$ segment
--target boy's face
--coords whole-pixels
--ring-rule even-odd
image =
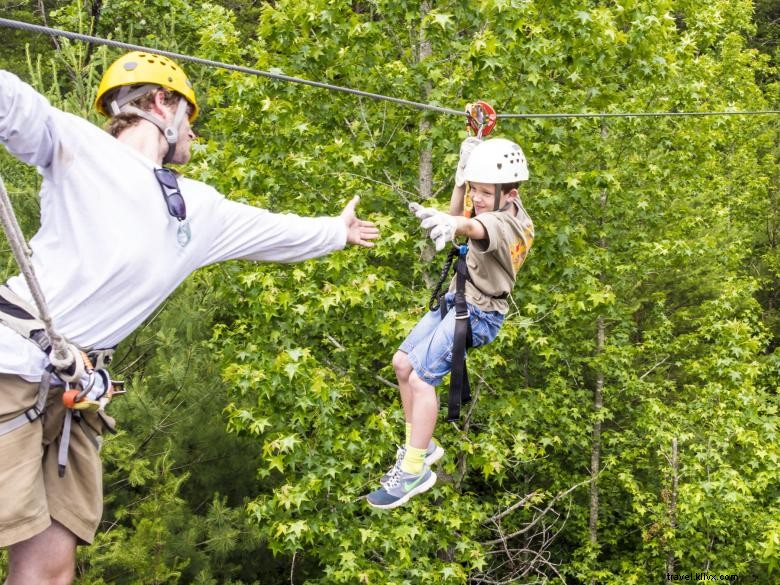
[[[470,182],[470,194],[474,207],[475,215],[485,212],[489,212],[494,210],[495,200],[495,192],[496,186],[493,184],[489,184]],[[503,208],[507,203],[516,197],[517,191],[514,189],[507,193],[502,193],[499,202],[499,209]]]

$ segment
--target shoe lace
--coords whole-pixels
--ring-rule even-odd
[[[397,447],[396,459],[393,466],[388,473],[388,484],[394,478],[400,474],[400,470],[401,464],[405,455],[406,448],[402,446]]]
[[[396,487],[400,484],[401,480],[402,473],[399,464],[399,466],[395,467],[390,476],[386,484],[386,488],[388,489]]]

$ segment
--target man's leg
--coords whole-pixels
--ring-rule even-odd
[[[36,536],[10,546],[9,551],[9,560],[8,575],[5,585],[69,585],[73,582],[75,567],[75,555],[77,540],[76,536],[56,521],[52,521],[52,525]]]

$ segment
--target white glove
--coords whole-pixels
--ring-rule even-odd
[[[421,225],[422,229],[430,230],[429,236],[434,242],[436,251],[441,251],[447,243],[454,240],[456,229],[456,221],[455,217],[432,208],[427,208],[415,203],[410,203],[409,207],[415,214],[417,218],[422,220]]]
[[[411,201],[408,205],[410,210],[413,212],[418,219],[423,220],[432,216],[440,212],[434,208],[424,207],[419,204]]]
[[[455,176],[455,182],[456,186],[460,187],[464,185],[466,181],[463,175],[464,175],[465,168],[471,153],[477,145],[481,143],[481,140],[475,137],[469,136],[461,143],[460,152],[460,156]]]

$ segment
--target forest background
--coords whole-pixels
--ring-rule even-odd
[[[373,251],[349,250],[324,259],[286,266],[233,262],[200,270],[118,350],[113,373],[128,382],[130,393],[110,405],[121,430],[104,444],[106,511],[94,546],[79,548],[77,583],[326,584],[663,583],[669,574],[735,575],[744,583],[776,583],[780,574],[780,449],[777,408],[780,377],[780,185],[778,115],[644,118],[504,119],[494,133],[523,145],[532,174],[521,195],[537,229],[535,244],[515,287],[506,324],[494,345],[470,353],[469,366],[476,393],[461,425],[440,423],[437,435],[446,451],[436,488],[392,513],[373,511],[362,499],[392,462],[404,428],[390,361],[394,350],[423,311],[442,262],[407,209],[407,200],[447,205],[465,119],[193,64],[185,64],[202,106],[193,160],[184,171],[242,202],[302,214],[335,214],[352,195],[361,194],[360,212],[382,226],[383,238]],[[774,0],[483,0],[452,2],[281,0],[190,3],[183,0],[1,1],[2,16],[452,108],[483,98],[502,113],[778,110],[780,4]],[[8,29],[0,30],[0,64],[31,83],[57,106],[102,124],[91,106],[102,70],[120,51]],[[36,230],[38,175],[1,152],[1,171],[27,237]],[[3,279],[18,272],[3,242]]]

